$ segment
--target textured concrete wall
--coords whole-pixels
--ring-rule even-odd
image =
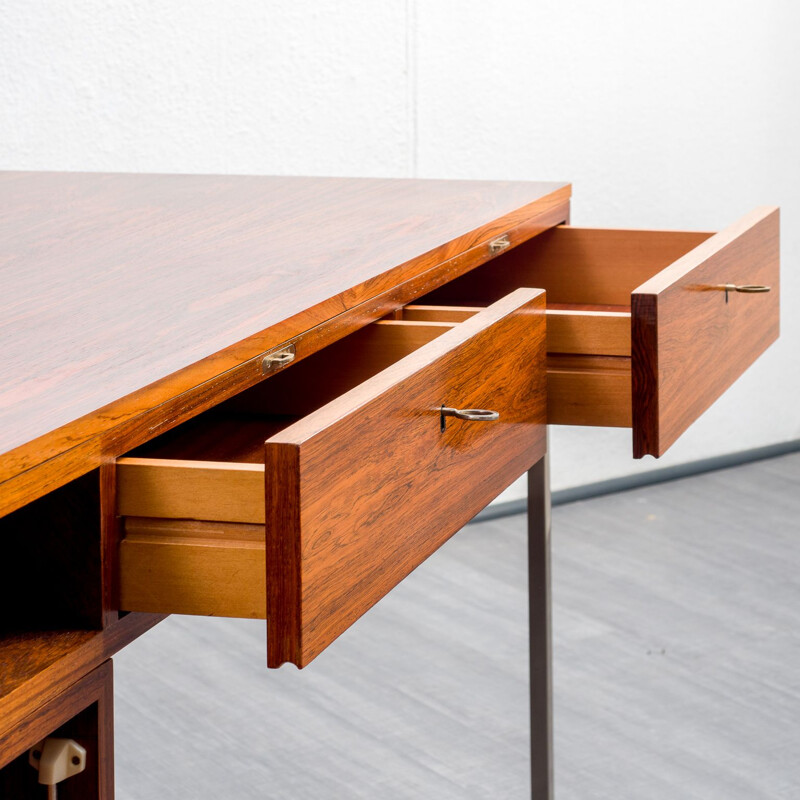
[[[509,0],[347,1],[335,3],[238,0],[224,2],[45,2],[5,0],[0,7],[0,168],[27,169],[380,175],[460,178],[563,179],[574,181],[574,224],[716,229],[760,203],[783,206],[784,338],[660,461],[632,462],[627,431],[557,429],[553,431],[554,485],[558,488],[800,437],[800,335],[797,214],[800,210],[800,111],[800,55],[796,43],[800,5],[784,0],[647,3],[638,2],[549,4]]]

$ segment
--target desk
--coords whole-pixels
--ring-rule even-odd
[[[778,210],[759,208],[721,232],[604,230],[569,226],[570,185],[545,183],[212,176],[9,173],[0,176],[2,299],[0,426],[0,786],[11,796],[37,796],[36,773],[27,763],[27,750],[52,733],[74,738],[87,748],[87,769],[59,786],[60,797],[113,796],[113,700],[110,656],[172,612],[266,619],[266,664],[304,667],[517,477],[529,473],[532,746],[534,797],[552,793],[547,423],[631,427],[634,456],[661,455],[778,335]]]

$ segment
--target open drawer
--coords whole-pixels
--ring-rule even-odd
[[[760,208],[720,233],[593,229],[559,226],[534,238],[408,306],[397,316],[411,320],[455,320],[468,318],[478,308],[519,286],[543,287],[547,293],[548,423],[632,427],[634,457],[661,456],[689,425],[702,414],[777,337],[779,330],[779,213],[777,208]]]
[[[382,320],[275,374],[252,389],[147,444],[118,463],[118,513],[123,517],[119,577],[121,610],[267,618],[269,666],[291,661],[301,668],[545,453],[545,299],[541,290],[520,289],[462,323]],[[499,418],[467,420],[441,409],[491,409]]]

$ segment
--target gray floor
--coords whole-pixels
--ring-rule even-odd
[[[322,800],[369,798],[527,798],[527,660],[524,518],[519,516],[468,526],[307,669],[265,670],[263,623],[172,617],[116,657],[117,784],[119,798],[292,798]],[[799,798],[800,790],[800,453],[715,473],[559,507],[554,510],[556,789],[559,800]]]

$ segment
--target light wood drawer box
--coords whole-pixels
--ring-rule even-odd
[[[544,293],[520,288],[462,323],[381,320],[274,375],[252,389],[118,461],[118,513],[124,518],[119,563],[120,608],[126,610],[267,618],[268,665],[292,662],[302,668],[515,479],[545,454],[546,397]],[[441,416],[441,406],[499,411],[498,421],[469,421]]]
[[[561,226],[544,233],[419,300],[399,315],[406,319],[466,319],[480,306],[520,285],[543,288],[547,291],[548,422],[558,424],[632,427],[634,457],[661,456],[686,428],[704,412],[779,335],[779,213],[777,208],[759,208],[720,233],[595,229]],[[724,286],[769,286],[769,292],[749,293],[725,290]]]

